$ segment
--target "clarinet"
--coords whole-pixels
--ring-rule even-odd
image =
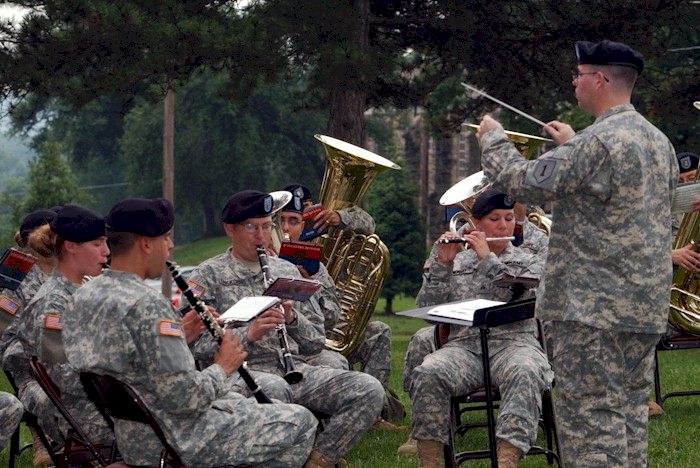
[[[192,307],[197,313],[211,334],[220,345],[225,332],[209,312],[204,302],[196,298],[185,279],[181,276],[176,263],[171,261],[166,261],[166,265],[179,289]],[[247,362],[244,362],[238,369],[238,373],[259,403],[269,404],[273,401],[268,397],[254,379],[247,369]]]
[[[302,380],[303,374],[295,369],[295,365],[293,359],[289,346],[286,327],[284,323],[277,327],[278,337],[282,354],[283,361],[285,368],[285,373],[284,378],[287,383],[291,384],[295,384]],[[262,245],[258,245],[256,248],[266,290],[272,282],[269,272],[269,268],[266,250]]]

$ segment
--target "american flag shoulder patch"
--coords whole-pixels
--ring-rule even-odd
[[[2,295],[0,298],[0,310],[4,311],[11,315],[15,315],[20,308],[20,304],[7,295]]]
[[[176,321],[161,319],[163,320],[159,320],[158,329],[160,335],[180,337],[182,336],[182,331],[180,323]]]
[[[198,298],[202,297],[207,288],[193,279],[188,279],[187,283],[190,289],[195,297]]]
[[[44,323],[44,328],[51,330],[62,330],[62,323],[61,319],[62,319],[61,315],[53,313],[50,313],[45,316]]]

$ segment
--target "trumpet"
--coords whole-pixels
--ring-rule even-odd
[[[197,299],[189,287],[188,283],[181,275],[175,262],[166,260],[166,265],[179,289],[181,290],[183,295],[201,318],[210,333],[217,341],[220,345],[225,332],[209,312],[203,301]],[[269,404],[273,401],[268,397],[254,379],[247,369],[247,362],[244,362],[239,368],[238,373],[251,391],[253,395],[259,403]]]
[[[290,352],[286,327],[284,323],[277,327],[278,337],[282,354],[282,358],[285,368],[285,373],[284,378],[287,383],[291,384],[295,384],[301,381],[303,377],[302,373],[296,370],[291,351]],[[272,282],[269,272],[269,268],[266,250],[263,245],[258,245],[256,248],[266,290]]]

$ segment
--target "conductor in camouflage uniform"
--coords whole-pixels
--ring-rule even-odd
[[[374,378],[366,374],[324,367],[309,366],[302,361],[302,356],[318,353],[325,345],[324,317],[312,309],[307,302],[286,303],[284,315],[275,309],[269,309],[246,325],[235,329],[248,353],[249,368],[282,376],[285,372],[281,363],[281,350],[275,330],[280,322],[284,320],[289,336],[290,351],[296,363],[296,369],[304,375],[301,382],[291,385],[294,402],[330,417],[325,421],[323,431],[318,434],[307,467],[321,467],[332,466],[355,444],[378,417],[381,410],[384,393],[381,384]],[[268,194],[252,190],[246,190],[233,195],[222,210],[222,219],[227,236],[231,239],[232,247],[222,254],[200,264],[192,273],[188,281],[191,288],[213,299],[213,305],[219,310],[226,310],[243,297],[261,295],[266,287],[256,247],[269,244],[272,227],[272,197]],[[268,260],[270,278],[300,278],[300,273],[293,264],[271,256]]]
[[[541,259],[514,247],[506,240],[486,243],[486,237],[511,237],[515,226],[514,204],[506,194],[490,189],[478,196],[471,211],[476,229],[464,236],[470,249],[464,251],[459,243],[438,243],[436,258],[424,276],[423,284],[417,298],[417,304],[422,307],[437,304],[477,298],[505,301],[510,300],[514,294],[508,289],[495,286],[494,281],[505,273],[515,276],[541,277],[543,266]],[[496,430],[499,467],[515,467],[522,455],[534,443],[541,409],[542,392],[551,384],[552,374],[548,361],[536,337],[537,329],[534,318],[493,328],[488,339],[493,383],[499,387],[502,397]],[[478,330],[470,327],[451,326],[447,343],[441,348],[427,355],[421,364],[412,371],[409,390],[413,406],[412,437],[417,440],[418,451],[423,467],[439,467],[443,454],[443,444],[448,443],[450,397],[465,394],[483,384],[482,356]],[[440,239],[450,239],[458,236],[448,231]]]
[[[308,458],[316,427],[316,420],[310,412],[301,406],[279,403],[263,405],[230,391],[229,375],[236,371],[246,357],[238,338],[230,332],[225,335],[213,364],[202,371],[197,370],[186,340],[193,338],[186,335],[181,318],[168,299],[144,283],[144,278],[159,278],[173,246],[170,234],[173,223],[173,206],[165,199],[126,199],[116,204],[107,217],[107,232],[112,253],[111,268],[79,289],[74,295],[74,307],[64,314],[64,344],[68,360],[76,369],[110,375],[127,383],[139,394],[155,417],[169,442],[188,466],[252,465],[298,467]],[[124,420],[116,420],[115,431],[120,452],[128,464],[151,465],[156,464],[162,447],[149,426]]]
[[[576,42],[578,65],[572,80],[579,107],[596,117],[593,124],[576,134],[570,126],[554,120],[543,128],[559,146],[532,161],[525,160],[507,138],[500,124],[488,116],[483,119],[478,134],[482,151],[482,167],[495,186],[530,204],[552,201],[554,215],[545,275],[544,294],[538,296],[537,312],[542,320],[549,322],[546,332],[556,374],[555,407],[566,466],[599,467],[647,466],[647,399],[651,389],[654,348],[666,327],[671,277],[671,202],[678,178],[678,166],[673,148],[667,137],[639,114],[629,102],[634,84],[645,63],[641,55],[627,45],[606,40],[598,43]]]

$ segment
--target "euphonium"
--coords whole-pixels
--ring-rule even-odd
[[[361,343],[366,326],[372,314],[389,270],[390,258],[388,249],[377,235],[359,235],[347,229],[331,228],[323,242],[322,260],[335,283],[341,309],[338,325],[332,330],[327,332],[326,347],[342,353],[347,356]],[[322,135],[314,135],[324,146],[327,157],[325,172],[319,199],[325,209],[340,210],[361,203],[371,183],[377,175],[389,169],[401,169],[398,165],[372,152],[340,140]]]
[[[554,140],[546,138],[528,134],[505,130],[505,133],[509,140],[513,142],[517,150],[522,154],[525,159],[532,159],[536,156],[539,149],[544,143],[551,142]],[[476,132],[479,128],[479,125],[473,124],[465,124]]]
[[[675,266],[671,288],[669,320],[686,332],[696,335],[700,335],[700,278],[695,274],[680,266]],[[691,212],[684,215],[674,242],[674,249],[680,248],[693,243],[693,248],[697,251],[700,240],[700,212]],[[700,176],[699,171],[696,182]]]

